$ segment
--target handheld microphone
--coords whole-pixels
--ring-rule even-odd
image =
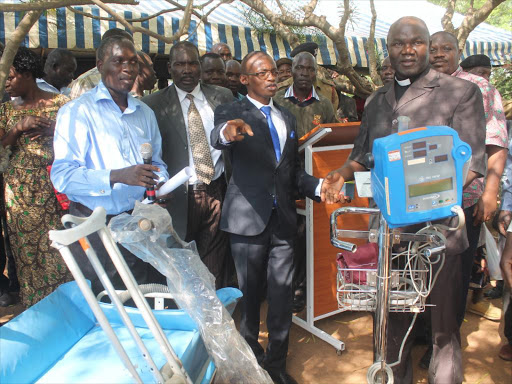
[[[144,164],[152,164],[152,156],[153,152],[152,147],[150,143],[143,143],[140,148],[140,150],[143,160]],[[152,202],[156,201],[156,197],[155,190],[153,185],[146,187],[146,193],[148,200],[152,201]]]

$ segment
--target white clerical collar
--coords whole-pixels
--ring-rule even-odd
[[[401,86],[406,86],[411,85],[411,82],[409,78],[402,80],[397,79],[395,75],[395,81]]]

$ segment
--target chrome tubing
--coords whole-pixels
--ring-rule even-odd
[[[357,246],[353,243],[345,241],[339,240],[338,237],[337,219],[340,215],[348,213],[353,214],[367,214],[376,215],[380,214],[380,210],[377,208],[350,207],[349,207],[342,207],[332,212],[331,216],[330,235],[331,240],[331,244],[336,247],[347,251],[354,252],[357,250]]]
[[[392,248],[391,236],[388,225],[383,216],[381,216],[380,221],[379,240],[378,238],[379,248],[377,279],[377,295],[375,317],[375,327],[374,336],[375,340],[374,349],[375,359],[376,363],[381,365],[380,371],[381,383],[389,382],[389,371],[386,367],[388,319],[389,317],[390,283],[391,256]]]

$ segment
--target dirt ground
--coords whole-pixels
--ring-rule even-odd
[[[333,347],[312,335],[294,324],[291,328],[289,354],[287,362],[289,372],[300,384],[365,383],[367,370],[372,363],[372,320],[370,314],[359,312],[345,312],[317,322],[318,327],[345,342],[346,349],[341,356],[337,355]],[[467,313],[462,329],[463,355],[465,382],[473,384],[510,383],[512,376],[512,362],[506,362],[498,357],[499,348],[504,343],[499,331],[499,323],[487,320],[471,313]],[[427,371],[420,369],[417,365],[427,346],[416,346],[413,351],[414,365],[414,383],[427,383]],[[22,307],[18,305],[0,309],[0,325],[21,312]],[[264,322],[262,322],[261,342],[265,345],[267,336]],[[262,319],[265,318],[266,308],[262,305]],[[501,299],[492,302],[501,308]]]

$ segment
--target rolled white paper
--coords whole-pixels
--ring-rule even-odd
[[[156,191],[156,196],[157,198],[161,196],[165,195],[173,191],[178,187],[188,181],[192,175],[192,170],[190,167],[186,167],[170,179]]]

